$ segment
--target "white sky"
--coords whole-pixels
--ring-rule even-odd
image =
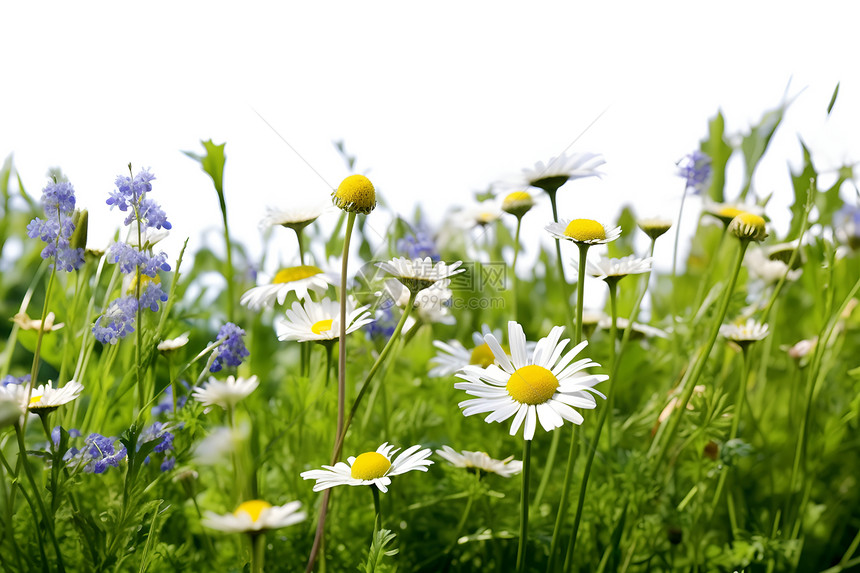
[[[200,150],[199,139],[227,141],[226,188],[232,231],[254,251],[261,247],[257,225],[266,205],[283,205],[313,193],[324,197],[348,173],[331,142],[342,139],[394,209],[409,216],[418,200],[437,223],[445,210],[498,179],[564,151],[602,111],[603,115],[569,150],[603,153],[607,177],[577,182],[559,192],[561,216],[614,219],[621,205],[631,201],[640,213],[675,217],[683,183],[674,174],[674,162],[697,146],[711,116],[722,107],[731,133],[740,133],[781,101],[787,85],[791,96],[797,95],[755,182],[759,193],[775,192],[771,217],[784,222],[792,195],[786,164],[800,158],[799,133],[822,169],[860,159],[860,68],[856,61],[858,11],[850,2],[686,2],[597,2],[589,3],[437,2],[423,6],[404,2],[217,3],[209,2],[88,3],[86,11],[75,3],[21,2],[4,6],[0,44],[3,65],[0,101],[0,157],[11,153],[29,191],[38,196],[50,166],[61,166],[77,189],[79,204],[90,209],[91,244],[105,243],[122,218],[103,203],[128,162],[156,173],[155,191],[175,229],[165,248],[173,258],[186,235],[192,250],[200,247],[203,228],[220,229],[220,214],[210,180],[180,150]],[[255,109],[326,179],[320,179],[256,116]],[[547,203],[529,231],[549,243],[540,227],[551,218]],[[824,113],[834,87],[841,80],[840,97],[829,120]]]

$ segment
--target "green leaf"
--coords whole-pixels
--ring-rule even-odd
[[[840,82],[838,82],[834,90],[831,98],[827,108],[827,115],[830,115],[834,106],[836,102],[839,90]]]
[[[743,154],[745,162],[745,179],[744,186],[740,194],[740,199],[744,199],[750,190],[755,170],[763,157],[775,132],[782,120],[786,110],[792,101],[784,101],[776,108],[765,112],[757,125],[752,126],[749,133],[743,137],[740,148]]]
[[[700,141],[700,149],[710,157],[712,171],[710,188],[707,195],[716,202],[724,202],[725,171],[727,163],[733,151],[725,136],[725,122],[722,112],[718,111],[716,116],[711,119],[708,124],[708,139]]]
[[[817,179],[817,173],[812,163],[810,151],[801,139],[800,143],[803,151],[803,166],[800,172],[791,174],[791,176],[795,197],[795,201],[790,208],[792,215],[791,225],[787,236],[786,241],[792,240],[798,237],[802,226],[805,215],[805,207],[810,187],[815,188],[815,182]]]
[[[206,155],[199,155],[193,152],[187,151],[183,151],[184,154],[200,163],[202,168],[212,179],[216,190],[219,196],[223,197],[223,174],[226,157],[224,151],[226,143],[220,144],[215,144],[211,140],[201,142],[206,152]]]

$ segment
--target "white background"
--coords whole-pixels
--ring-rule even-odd
[[[105,244],[122,219],[104,204],[116,175],[126,173],[126,164],[150,167],[157,177],[154,192],[175,228],[164,247],[173,258],[186,235],[193,251],[208,239],[218,249],[220,222],[216,196],[209,179],[180,150],[201,151],[199,139],[227,142],[226,190],[232,231],[256,253],[262,246],[257,226],[266,205],[286,206],[311,196],[325,197],[348,172],[331,142],[342,139],[393,209],[410,216],[417,201],[437,224],[446,210],[500,179],[566,150],[603,153],[605,177],[574,182],[560,192],[561,216],[612,219],[627,201],[641,214],[675,217],[684,182],[674,175],[674,164],[706,135],[707,120],[722,108],[731,134],[740,134],[786,97],[795,98],[754,183],[758,194],[775,193],[768,215],[783,225],[792,196],[787,165],[800,161],[799,135],[810,147],[821,172],[860,157],[860,68],[857,64],[857,11],[850,2],[683,2],[512,3],[508,2],[364,2],[282,4],[198,2],[17,3],[4,5],[0,37],[0,156],[11,154],[29,192],[38,196],[50,166],[60,166],[76,187],[80,205],[90,210],[91,245]],[[551,218],[548,203],[542,203],[525,233],[550,243],[540,227]],[[829,119],[825,110],[837,81],[842,83],[838,101]],[[316,174],[256,114],[262,115],[320,175]],[[730,180],[727,197],[737,193],[740,177]]]

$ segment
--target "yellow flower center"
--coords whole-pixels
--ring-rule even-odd
[[[517,191],[511,193],[506,196],[503,202],[504,205],[508,205],[512,203],[525,202],[530,202],[532,199],[529,193],[522,191]]]
[[[370,213],[376,206],[375,191],[374,187],[370,180],[365,176],[356,174],[345,178],[333,194],[333,202],[340,208],[347,211],[356,212],[366,214]]]
[[[391,466],[390,461],[383,455],[377,452],[367,452],[357,456],[351,468],[351,477],[355,479],[367,480],[371,480],[383,477]]]
[[[37,395],[39,396],[33,396],[30,398],[29,405],[33,406],[32,405],[37,403],[42,400],[42,395]]]
[[[559,381],[551,371],[538,365],[529,365],[518,369],[510,376],[506,388],[509,394],[515,401],[526,404],[535,405],[544,403],[550,399],[559,387]]]
[[[159,276],[152,277],[142,274],[140,276],[140,290],[142,294],[145,290],[150,283],[159,284],[161,281]],[[133,277],[126,292],[129,294],[133,294],[136,292],[137,280],[137,276],[133,276]]]
[[[252,500],[241,503],[234,513],[234,515],[238,517],[242,513],[244,513],[251,517],[253,522],[257,522],[263,510],[270,508],[271,504],[261,500]]]
[[[273,281],[273,284],[279,284],[292,282],[308,278],[322,273],[322,270],[315,266],[309,265],[302,265],[300,266],[292,267],[281,269],[276,275]]]
[[[765,220],[761,217],[757,215],[747,212],[742,212],[737,215],[744,224],[753,227],[758,231],[765,231]]]
[[[325,319],[317,322],[312,325],[311,330],[313,333],[318,335],[325,331],[331,330],[332,328],[333,319]]]
[[[602,240],[606,238],[604,226],[596,221],[588,219],[573,219],[567,226],[564,232],[564,235],[578,241]]]
[[[731,221],[728,228],[730,232],[740,239],[760,241],[767,237],[765,220],[761,216],[746,212],[742,212]]]
[[[495,357],[488,344],[484,343],[472,349],[470,360],[470,364],[474,365],[478,365],[485,368],[494,363]]]
[[[732,219],[737,216],[744,212],[734,207],[722,207],[717,213],[719,217],[724,218]]]

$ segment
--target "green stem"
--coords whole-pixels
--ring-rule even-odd
[[[676,224],[672,261],[672,271],[671,275],[672,291],[672,304],[673,336],[675,348],[680,348],[680,335],[678,327],[679,305],[677,287],[677,262],[681,224],[682,216],[686,199],[688,187],[685,187],[679,208],[677,226]]]
[[[518,573],[523,573],[526,569],[526,548],[528,533],[529,503],[529,483],[531,455],[531,440],[524,440],[523,456],[522,479],[521,505],[520,520],[520,527],[516,569]]]
[[[561,288],[564,295],[565,302],[565,306],[569,305],[570,299],[569,285],[565,279],[564,268],[561,251],[561,241],[556,239],[556,255],[559,278]],[[558,222],[557,204],[555,191],[551,192],[547,191],[550,197],[551,204],[554,222]],[[569,314],[568,317],[568,325],[573,326],[573,322]],[[579,313],[576,317],[580,317]]]
[[[749,244],[749,240],[741,240],[740,245],[729,281],[725,289],[720,306],[714,317],[709,336],[691,370],[688,370],[689,376],[685,376],[681,383],[684,389],[678,405],[671,414],[666,428],[665,437],[655,456],[652,471],[656,473],[671,445],[696,384],[703,371],[709,355],[713,347],[726,314],[735,285],[740,272],[745,252]],[[659,440],[655,437],[650,454],[658,446]]]
[[[513,261],[511,269],[512,275],[514,314],[515,320],[519,321],[518,292],[518,280],[516,268],[520,247],[520,236],[522,216],[517,217],[517,222],[515,234],[514,251]]]
[[[743,407],[745,400],[745,392],[750,370],[749,359],[749,344],[744,342],[741,346],[742,350],[742,372],[737,391],[735,403],[735,410],[730,431],[729,441],[736,439],[738,434],[740,421],[743,411]],[[730,469],[727,465],[720,474],[711,505],[710,512],[710,518],[713,518],[719,504],[721,496]]]
[[[234,283],[234,271],[232,255],[232,244],[229,231],[226,202],[222,191],[219,194],[219,203],[221,211],[224,228],[224,234],[226,253],[226,266],[227,266],[225,279],[227,284],[227,313],[229,322],[234,322],[234,306],[235,302]]]
[[[50,539],[55,551],[57,560],[57,568],[58,572],[64,572],[64,568],[61,550],[55,535],[55,524],[52,516],[49,515],[43,501],[39,487],[36,483],[27,455],[23,437],[23,430],[21,425],[16,423],[15,428],[19,450],[19,458],[24,468],[27,477],[33,490],[34,497],[45,524]]]
[[[575,545],[583,511],[585,497],[590,473],[600,438],[602,429],[612,410],[612,398],[614,394],[613,389],[615,378],[614,376],[609,379],[609,386],[607,390],[608,401],[601,410],[597,423],[593,440],[591,445],[588,449],[588,454],[579,493],[573,527],[570,534],[565,559],[565,571],[572,565]],[[610,372],[614,372],[616,360],[615,350],[617,331],[617,279],[606,281],[610,295],[610,306],[612,320],[610,330]],[[550,568],[554,559],[551,554],[550,561]]]
[[[565,471],[564,479],[549,551],[548,571],[552,573],[554,567],[556,552],[560,538],[562,526],[567,509],[567,502],[576,459],[578,455],[578,437],[576,431],[576,425],[571,425],[571,437],[568,458]],[[574,345],[578,345],[582,338],[582,318],[584,302],[584,283],[586,260],[586,256],[589,244],[577,243],[579,250],[579,255],[577,293],[577,309],[574,330]],[[546,472],[553,466],[548,462],[544,472]]]
[[[370,488],[372,492],[375,514],[374,528],[374,532],[381,530],[382,526],[382,515],[380,497],[379,489],[375,485],[371,485]]]
[[[344,426],[346,374],[346,304],[347,296],[346,289],[348,258],[350,240],[356,217],[355,212],[349,212],[348,216],[342,256],[341,280],[340,291],[340,312],[338,368],[338,413],[336,435],[336,439],[342,434]]]
[[[303,240],[303,227],[301,228],[294,228],[297,239],[300,257],[300,264],[304,266],[305,256],[305,252]]]
[[[45,322],[48,312],[48,307],[56,274],[56,263],[52,269],[46,289],[44,301],[41,316],[41,323],[38,331],[31,370],[31,376],[27,394],[27,404],[30,401],[32,389],[37,385],[40,360],[40,355]],[[26,430],[28,416],[24,416],[22,427],[22,433]]]
[[[263,573],[264,569],[265,543],[265,532],[259,532],[257,533],[250,534],[249,533],[252,547],[250,569],[250,573]]]
[[[359,405],[371,382],[399,336],[408,317],[414,305],[417,293],[412,292],[401,317],[391,337],[370,370],[354,402],[349,415],[344,424],[343,429],[337,438],[332,457],[332,465],[336,464],[341,453],[345,436],[354,417]],[[331,487],[325,491],[321,505],[319,518],[314,540],[305,573],[310,573],[322,546],[329,499],[331,494]],[[341,339],[341,347],[345,340]]]

